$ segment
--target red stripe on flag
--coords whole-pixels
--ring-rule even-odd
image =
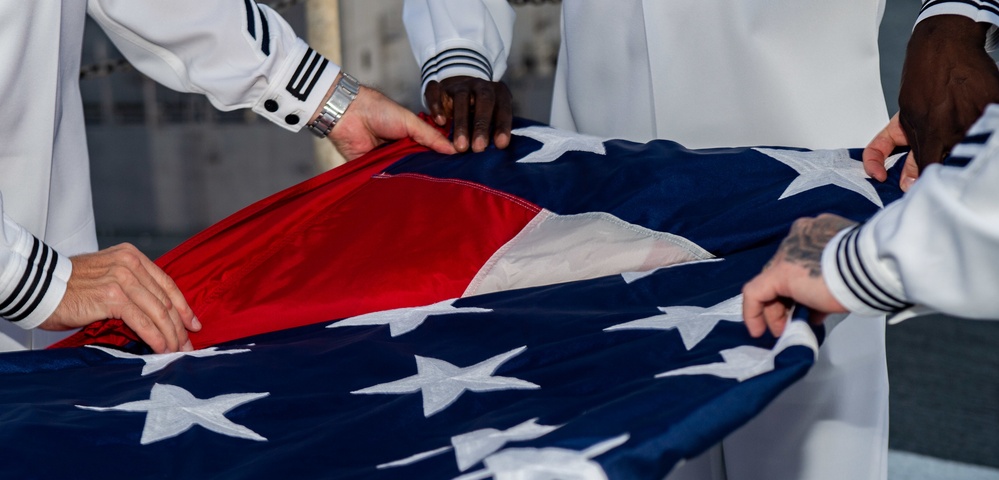
[[[376,175],[403,156],[421,149],[405,140],[258,202],[198,234],[157,261],[181,288],[204,327],[190,337],[196,349],[257,334],[386,309],[423,305],[461,295],[471,279],[496,250],[514,237],[541,209],[521,199],[466,182],[452,182],[411,175],[395,177]],[[97,343],[126,344],[135,335],[117,320],[100,322],[56,345],[60,347]]]

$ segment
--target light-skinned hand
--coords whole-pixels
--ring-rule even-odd
[[[362,155],[385,143],[407,137],[439,153],[448,154],[456,153],[455,149],[444,135],[410,111],[373,89],[361,85],[360,91],[328,136],[337,150],[349,161]]]
[[[92,322],[109,318],[120,319],[157,353],[164,353],[193,350],[187,331],[200,331],[201,326],[180,290],[168,275],[131,244],[121,244],[98,252],[71,257],[72,271],[64,297],[55,311],[39,328],[50,330],[64,330],[86,326]]]
[[[768,328],[774,337],[782,334],[795,304],[800,304],[809,308],[811,312],[809,320],[813,325],[823,322],[827,314],[846,312],[845,308],[832,296],[821,274],[821,257],[824,247],[838,232],[855,224],[850,220],[831,214],[823,214],[814,218],[801,218],[794,223],[787,237],[783,240],[774,256],[759,274],[743,287],[743,315],[746,326],[751,336],[760,337]]]

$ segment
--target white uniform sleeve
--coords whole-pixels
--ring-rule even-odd
[[[0,225],[0,318],[26,329],[36,328],[51,315],[62,300],[72,269],[70,260],[39,240],[3,213],[3,201],[0,195],[0,214],[2,218]]]
[[[995,46],[997,42],[997,25],[999,25],[999,3],[994,0],[922,0],[922,7],[916,22],[917,24],[927,18],[938,15],[959,15],[969,17],[977,22],[993,24],[989,30],[987,44],[990,48]]]
[[[288,130],[300,131],[317,111],[340,69],[309,47],[276,12],[251,0],[88,0],[88,13],[98,23],[128,60],[139,70],[165,86],[179,91],[205,94],[220,111],[248,108]]]
[[[404,4],[403,19],[414,55],[421,68],[422,81],[421,94],[431,80],[437,81],[456,76],[470,76],[498,82],[505,72],[512,39],[515,13],[506,0],[406,0]]]
[[[823,275],[834,296],[849,310],[859,313],[899,311],[914,303],[942,313],[969,318],[999,318],[999,303],[996,299],[996,287],[999,283],[999,136],[994,133],[999,127],[999,105],[990,105],[980,120],[970,129],[966,138],[952,150],[945,166],[931,164],[903,198],[888,207],[859,228],[842,232],[825,247],[822,260]]]

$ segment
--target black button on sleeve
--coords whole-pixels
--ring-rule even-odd
[[[275,100],[271,99],[267,100],[266,100],[264,104],[264,108],[269,112],[275,112],[279,109],[279,105]]]
[[[287,123],[290,125],[294,125],[299,124],[300,120],[299,116],[292,114],[291,114],[285,117],[286,124]]]

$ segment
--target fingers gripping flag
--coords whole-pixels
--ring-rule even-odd
[[[101,477],[366,478],[498,478],[532,471],[530,478],[662,478],[679,460],[695,456],[747,421],[810,367],[819,345],[815,333],[802,322],[794,322],[782,339],[747,337],[738,307],[740,286],[761,268],[796,217],[830,211],[861,220],[897,197],[897,176],[882,185],[863,178],[856,151],[808,152],[782,148],[687,150],[668,140],[641,144],[581,136],[523,124],[508,149],[446,158],[401,142],[254,205],[193,238],[158,262],[178,281],[206,328],[192,339],[202,350],[190,354],[146,355],[132,334],[111,320],[77,335],[74,342],[112,344],[129,351],[93,346],[1,355],[3,382],[0,437],[14,450],[0,466],[15,477],[75,477],[99,466]],[[50,451],[53,444],[61,445],[62,462],[25,462],[24,458]],[[115,462],[100,461],[111,449]]]

